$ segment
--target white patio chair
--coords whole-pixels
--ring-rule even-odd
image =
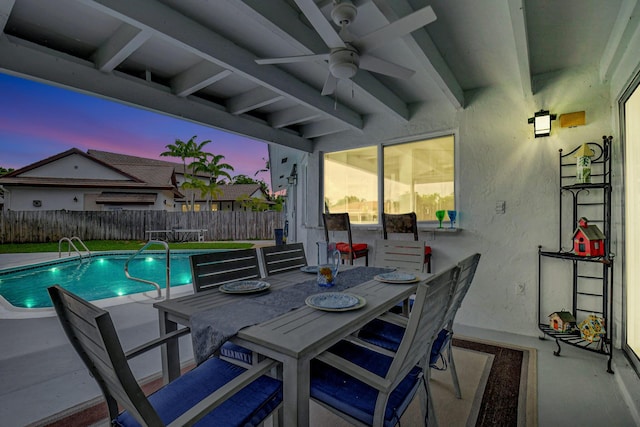
[[[129,359],[164,344],[168,340],[188,332],[188,327],[171,333],[124,353],[108,312],[99,308],[56,285],[48,288],[51,299],[67,336],[101,389],[106,401],[111,422],[114,426],[179,426],[188,425],[205,426],[214,425],[235,426],[258,425],[282,405],[282,382],[263,375],[278,364],[274,360],[266,359],[248,370],[214,357],[156,391],[148,397],[142,391],[128,364]],[[121,413],[118,404],[124,409]]]
[[[420,364],[430,349],[433,341],[442,324],[451,295],[450,290],[459,272],[459,267],[453,267],[425,283],[421,283],[418,288],[414,305],[406,325],[406,331],[396,352],[390,352],[375,346],[365,346],[350,340],[343,340],[313,360],[311,364],[311,395],[312,399],[354,425],[379,426],[392,426],[398,424],[403,413],[415,396],[422,383],[427,401],[421,408],[428,408],[427,415],[430,421],[435,415],[428,383],[424,378],[425,374]]]
[[[451,289],[452,297],[439,332],[429,355],[429,367],[434,369],[443,370],[450,369],[456,397],[461,399],[461,392],[451,347],[451,342],[453,335],[453,323],[457,312],[472,282],[481,255],[477,253],[466,258],[457,264],[459,268],[459,274]],[[383,317],[376,319],[369,323],[358,332],[358,338],[362,340],[393,351],[397,350],[405,332],[406,318],[389,313]]]

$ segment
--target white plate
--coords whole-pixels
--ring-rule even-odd
[[[312,266],[305,266],[300,268],[301,272],[316,274],[318,270],[318,266],[316,265]]]
[[[354,310],[360,308],[365,305],[366,302],[364,298],[356,295],[338,292],[328,292],[326,293],[322,293],[309,296],[304,302],[309,306],[320,310],[331,311],[341,311]]]
[[[220,291],[226,293],[247,293],[260,292],[265,290],[269,288],[271,284],[261,281],[248,280],[244,281],[238,281],[224,284],[219,287]]]
[[[376,275],[374,278],[376,280],[388,283],[411,283],[415,282],[419,280],[415,274],[399,272],[395,271],[397,272],[393,272]]]

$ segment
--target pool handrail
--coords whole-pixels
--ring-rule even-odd
[[[72,236],[71,238],[67,237],[64,237],[59,240],[59,258],[61,258],[61,245],[63,241],[69,242],[68,254],[70,255],[72,247],[77,253],[82,261],[83,255],[74,244],[73,241],[75,240],[79,242],[88,254],[90,260],[91,252],[80,238],[76,236]]]
[[[149,284],[155,287],[158,293],[158,299],[162,298],[161,297],[161,289],[159,285],[155,282],[141,278],[133,277],[129,274],[128,267],[130,261],[142,252],[149,246],[153,244],[160,244],[165,247],[166,257],[166,294],[165,299],[168,300],[170,299],[170,251],[168,243],[164,241],[160,240],[149,240],[144,246],[135,253],[129,257],[125,263],[124,268],[125,275],[128,279],[140,282]]]

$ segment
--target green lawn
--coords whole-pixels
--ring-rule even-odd
[[[147,242],[143,241],[125,240],[121,241],[111,240],[90,240],[84,242],[87,247],[90,251],[134,250],[142,248]],[[0,245],[0,254],[13,253],[57,252],[59,249],[59,245],[56,241],[49,243],[35,243],[15,244],[9,243]],[[170,249],[239,249],[251,248],[255,245],[251,243],[225,242],[197,242],[173,243],[169,243]],[[68,244],[64,242],[61,246],[61,250],[65,252],[68,251]],[[158,244],[148,247],[151,249],[163,249],[163,246]],[[83,250],[77,241],[73,243],[79,250]]]

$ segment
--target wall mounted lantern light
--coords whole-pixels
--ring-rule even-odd
[[[556,114],[550,114],[548,110],[541,110],[535,113],[533,117],[528,119],[528,124],[534,124],[534,137],[544,137],[550,135],[551,125],[551,121],[556,119]]]
[[[78,198],[76,197],[74,197],[73,200],[74,202],[78,202]]]

